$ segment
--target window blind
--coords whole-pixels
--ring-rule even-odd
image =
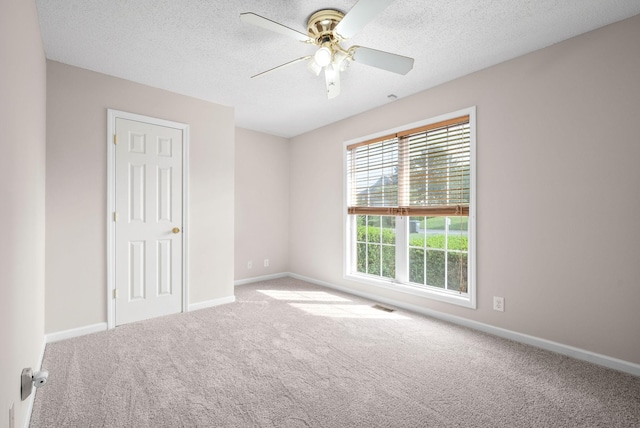
[[[347,146],[348,202],[348,214],[394,215],[407,216],[465,216],[469,214],[470,191],[470,136],[469,115],[401,132],[395,134]]]

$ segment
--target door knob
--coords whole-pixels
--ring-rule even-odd
[[[176,234],[180,232],[180,229],[178,227],[174,227],[172,230],[173,233]]]

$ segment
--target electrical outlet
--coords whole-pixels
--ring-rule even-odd
[[[493,309],[496,311],[504,312],[504,298],[502,297],[494,296],[493,299]]]
[[[14,408],[14,404],[12,401],[9,408],[9,428],[15,428],[15,419]]]
[[[247,265],[247,269],[252,269],[252,261],[248,261]]]
[[[269,267],[269,259],[264,259],[264,267]]]

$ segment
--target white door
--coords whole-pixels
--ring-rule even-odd
[[[182,228],[183,130],[120,118],[115,118],[116,143],[115,148],[115,275],[115,325],[181,312],[182,307]]]

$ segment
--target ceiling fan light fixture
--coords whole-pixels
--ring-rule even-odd
[[[322,67],[314,60],[316,59],[311,58],[311,59],[308,63],[308,67],[310,71],[311,71],[317,76],[319,76],[320,72],[322,71]]]
[[[330,64],[332,60],[332,52],[330,48],[323,46],[318,49],[314,55],[314,60],[320,67],[324,67]]]
[[[334,67],[340,71],[345,71],[349,64],[348,59],[349,55],[345,52],[340,50],[336,50],[334,54],[333,61],[333,63]]]

